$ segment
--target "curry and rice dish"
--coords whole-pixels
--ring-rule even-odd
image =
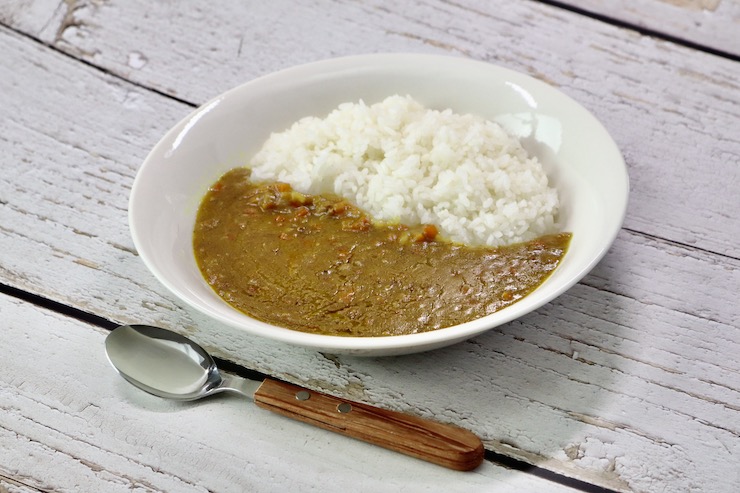
[[[430,331],[477,319],[517,302],[542,284],[560,263],[567,250],[571,235],[556,231],[557,195],[548,182],[542,166],[496,125],[476,117],[427,110],[410,98],[395,96],[375,105],[344,104],[324,119],[306,118],[285,132],[271,136],[247,168],[237,168],[225,174],[210,189],[200,205],[193,240],[196,261],[206,281],[222,299],[244,313],[271,324],[307,332],[348,336],[389,336]]]
[[[341,197],[304,195],[281,183],[253,185],[247,169],[236,169],[226,174],[212,187],[202,205],[195,231],[195,252],[203,275],[216,292],[231,305],[255,318],[292,329],[333,335],[380,336],[414,333],[451,326],[492,313],[519,300],[541,284],[558,264],[569,243],[569,234],[556,234],[506,247],[467,247],[437,240],[437,228],[431,225],[410,227],[400,224],[374,224],[368,216]]]

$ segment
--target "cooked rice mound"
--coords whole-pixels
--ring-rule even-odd
[[[558,206],[557,190],[549,186],[545,171],[536,158],[528,156],[518,140],[507,134],[500,125],[473,115],[427,109],[410,97],[392,96],[379,103],[368,106],[363,102],[342,104],[325,118],[305,117],[285,131],[272,134],[251,162],[253,181],[284,181],[300,192],[313,194],[334,193],[343,196],[367,212],[377,221],[436,225],[443,237],[461,244],[498,246],[530,240],[555,231]]]

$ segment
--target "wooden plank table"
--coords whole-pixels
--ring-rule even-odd
[[[669,27],[694,25],[701,10],[668,7],[658,0],[647,0],[616,11],[613,2],[344,1],[194,2],[0,0],[0,170],[0,348],[0,492],[75,491],[507,491],[734,492],[740,480],[740,251],[740,82],[737,1],[713,1],[710,15],[701,14],[702,29]],[[600,118],[619,144],[629,166],[632,196],[624,226],[608,255],[580,284],[533,314],[446,349],[394,358],[363,358],[325,354],[248,337],[189,310],[156,281],[137,256],[127,229],[127,199],[138,166],[162,134],[194,107],[230,87],[286,66],[342,55],[398,51],[460,55],[501,65],[539,77],[575,98]],[[185,332],[229,364],[229,372],[248,369],[334,395],[463,426],[483,438],[488,460],[472,473],[454,472],[275,416],[233,396],[186,404],[168,403],[133,389],[108,367],[101,342],[115,323],[152,323]]]
[[[615,0],[608,2],[600,0],[556,0],[550,3],[562,5],[575,11],[625,25],[647,34],[653,33],[677,43],[737,60],[740,55],[740,33],[737,26],[740,21],[740,0]]]

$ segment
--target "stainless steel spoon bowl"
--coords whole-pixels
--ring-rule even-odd
[[[469,431],[450,424],[445,424],[338,398],[272,379],[256,381],[220,373],[212,357],[200,346],[186,337],[165,329],[144,325],[125,325],[116,328],[106,338],[105,347],[108,358],[115,369],[128,381],[142,390],[161,397],[179,400],[193,400],[223,391],[232,391],[252,398],[258,406],[308,423],[457,470],[471,470],[483,461],[484,450],[480,439]]]
[[[185,401],[198,399],[221,391],[233,391],[251,398],[262,382],[221,375],[212,357],[200,346],[191,340],[174,332],[156,327],[144,325],[125,325],[117,328],[110,333],[105,341],[106,353],[113,367],[128,381],[141,389],[158,396],[165,398]]]

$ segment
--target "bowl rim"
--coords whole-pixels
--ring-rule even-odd
[[[577,101],[553,86],[524,73],[487,62],[451,55],[412,53],[376,53],[332,58],[292,66],[249,80],[210,99],[189,113],[165,133],[147,155],[135,176],[129,199],[128,221],[134,245],[143,262],[162,285],[197,311],[248,334],[304,347],[360,354],[374,354],[385,351],[404,350],[402,354],[434,348],[464,340],[514,320],[547,304],[575,285],[598,264],[611,247],[621,229],[626,214],[629,191],[629,178],[626,163],[615,141],[598,119]],[[593,120],[611,148],[607,150],[614,160],[613,165],[619,167],[621,182],[614,185],[622,190],[612,205],[619,208],[617,218],[603,237],[600,250],[592,254],[588,262],[582,264],[579,271],[545,295],[532,298],[525,304],[518,302],[492,314],[460,324],[440,329],[412,334],[381,336],[339,336],[311,333],[275,326],[242,314],[254,322],[247,326],[206,305],[195,302],[178,286],[173,284],[150,257],[137,228],[136,216],[138,212],[136,199],[148,169],[168,144],[190,122],[203,112],[254,86],[265,84],[288,77],[296,77],[388,63],[402,65],[413,60],[415,64],[422,60],[426,63],[477,66],[549,91]],[[496,319],[494,324],[486,323],[493,315]]]

